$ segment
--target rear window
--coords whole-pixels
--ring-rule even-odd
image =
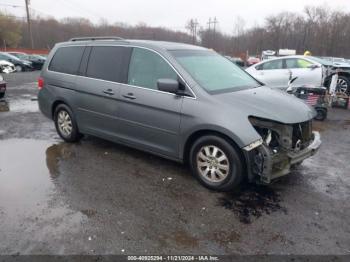
[[[58,49],[57,50],[52,59],[49,66],[49,70],[52,71],[69,74],[77,74],[77,73],[84,50],[85,47],[81,46],[71,46],[67,47],[62,47]]]
[[[127,68],[125,59],[127,58],[131,51],[131,49],[127,47],[115,46],[94,46],[90,54],[86,76],[93,78],[99,79],[116,82],[124,82],[127,74]]]

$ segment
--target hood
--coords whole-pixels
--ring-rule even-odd
[[[333,66],[337,68],[339,68],[350,69],[350,64],[346,63],[334,63]]]
[[[228,93],[218,94],[219,102],[223,102],[229,106],[234,108],[234,111],[238,111],[248,117],[253,116],[270,120],[286,124],[293,124],[311,120],[315,115],[315,110],[311,107],[301,100],[293,96],[282,91],[264,87],[260,87]]]

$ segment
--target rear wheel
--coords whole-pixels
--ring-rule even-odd
[[[76,121],[73,114],[71,110],[67,105],[63,104],[59,104],[55,109],[54,118],[55,125],[57,132],[61,138],[67,142],[77,142],[81,138],[81,134],[79,132]]]
[[[193,174],[199,181],[203,185],[210,189],[221,191],[228,191],[233,189],[240,184],[242,177],[242,161],[239,154],[233,145],[226,140],[220,137],[212,135],[204,136],[198,139],[193,145],[190,152],[190,166]]]

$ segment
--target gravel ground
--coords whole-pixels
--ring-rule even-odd
[[[349,207],[350,183],[349,161],[350,157],[350,110],[330,109],[329,118],[324,122],[315,122],[315,128],[321,131],[323,144],[318,154],[307,160],[293,173],[270,186],[243,185],[240,190],[230,193],[211,192],[199,185],[186,167],[151,155],[92,137],[86,137],[77,144],[68,144],[61,141],[55,132],[53,123],[39,112],[36,99],[37,89],[35,83],[39,72],[10,74],[4,77],[9,83],[6,100],[0,103],[0,254],[244,254],[350,254],[350,211]]]

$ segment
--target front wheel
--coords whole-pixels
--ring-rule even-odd
[[[315,116],[315,120],[322,121],[324,121],[327,117],[327,109],[323,108],[315,108],[317,115]]]
[[[350,94],[350,81],[347,77],[343,76],[339,76],[338,78],[337,85],[337,91],[342,93],[349,94]]]
[[[17,72],[22,72],[23,70],[22,66],[18,65],[16,65],[15,68]]]
[[[225,139],[214,135],[207,135],[209,136],[204,136],[198,139],[193,145],[190,152],[190,166],[193,174],[199,181],[202,184],[208,188],[219,191],[228,191],[233,189],[241,183],[243,175],[242,170],[243,163],[240,156],[234,146]]]
[[[77,142],[81,138],[81,134],[79,132],[77,124],[73,114],[71,110],[68,106],[64,104],[61,104],[56,107],[54,115],[54,119],[55,125],[57,132],[62,139],[67,142]]]

